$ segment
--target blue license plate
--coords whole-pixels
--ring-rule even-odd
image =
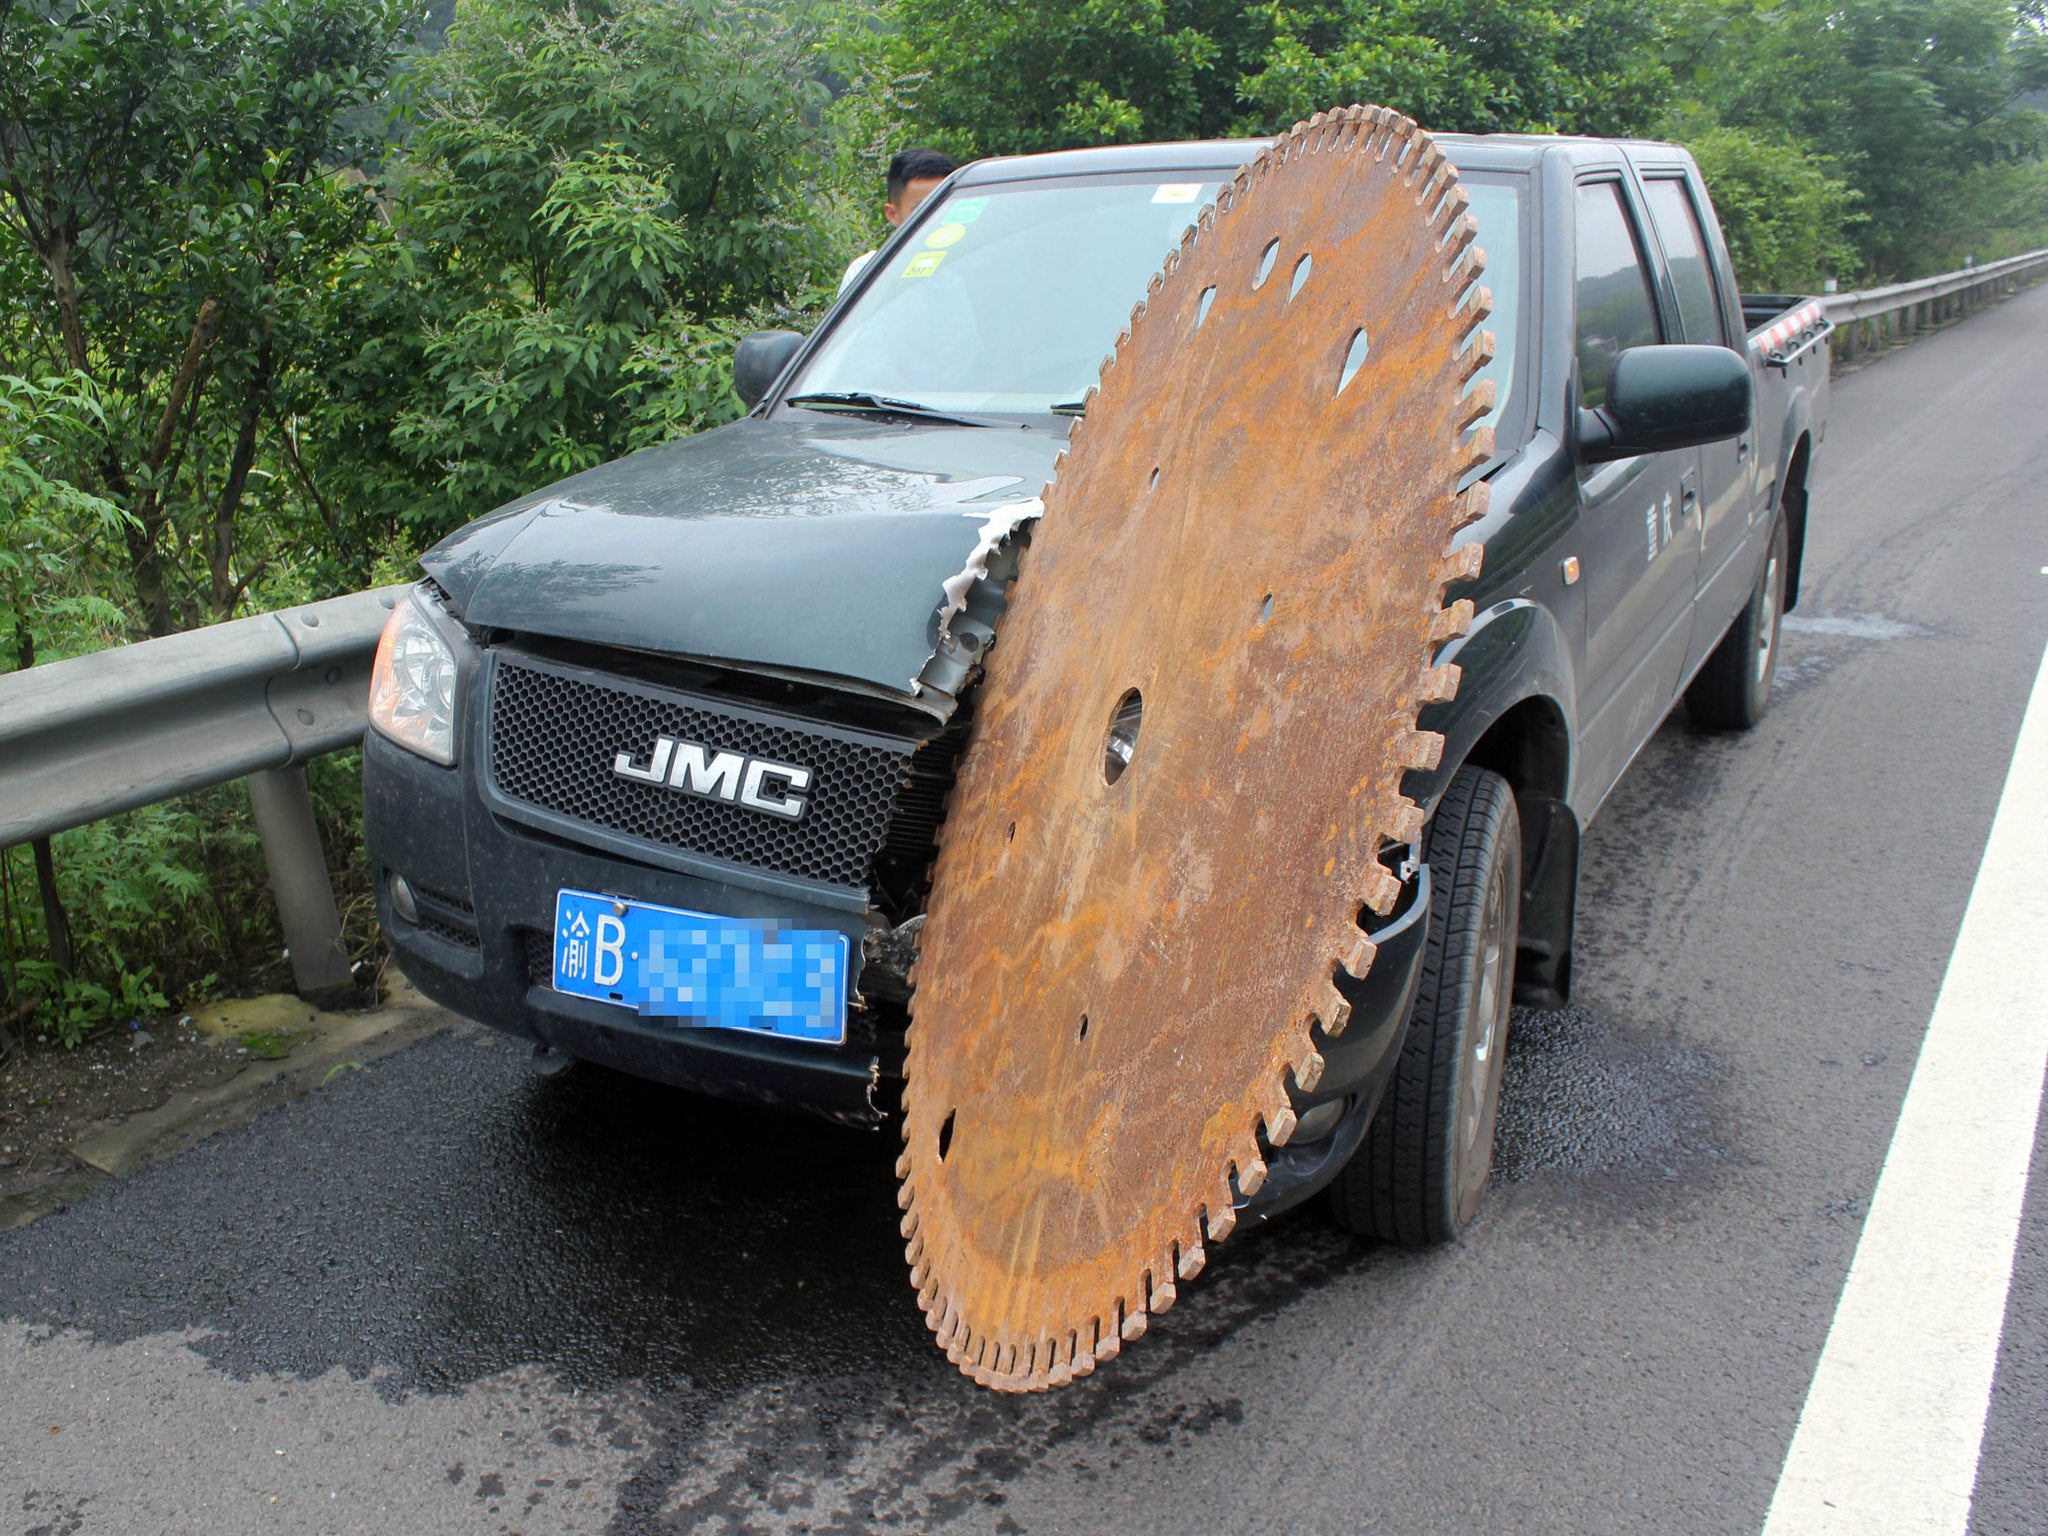
[[[839,931],[802,929],[771,921],[714,915],[565,889],[558,892],[554,941],[554,988],[559,991],[698,1026],[743,1030],[818,1043],[844,1043],[849,940]]]

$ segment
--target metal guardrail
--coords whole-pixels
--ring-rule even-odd
[[[299,990],[310,993],[345,984],[351,979],[304,773],[305,761],[358,743],[366,727],[369,673],[382,627],[403,586],[349,595],[0,675],[0,848],[23,843],[101,818],[238,778],[246,778]]]
[[[2048,275],[2048,248],[1995,262],[1874,289],[1827,295],[1823,301],[1828,319],[1837,327],[1834,345],[1835,356],[1845,360],[1868,349],[1908,338],[1924,326],[1936,324],[1979,305],[2007,297],[2020,287]]]

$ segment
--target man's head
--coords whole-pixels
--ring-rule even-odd
[[[954,160],[941,152],[926,148],[911,148],[898,152],[892,159],[887,170],[885,215],[891,227],[899,226],[956,168]]]

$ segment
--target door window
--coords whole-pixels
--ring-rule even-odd
[[[1649,272],[1616,181],[1584,184],[1577,189],[1576,348],[1581,384],[1581,404],[1595,409],[1605,403],[1616,355],[1627,348],[1661,341]]]
[[[1685,339],[1695,343],[1722,345],[1728,344],[1707,245],[1694,204],[1682,179],[1662,178],[1646,182],[1646,201],[1650,219],[1663,246],[1676,293]]]

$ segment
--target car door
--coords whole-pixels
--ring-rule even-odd
[[[1700,543],[1690,523],[1698,486],[1699,452],[1689,449],[1579,467],[1586,612],[1586,659],[1581,689],[1582,781],[1598,801],[1667,712],[1680,684],[1687,655]],[[1578,406],[1594,410],[1604,403],[1616,356],[1628,348],[1667,340],[1635,203],[1618,171],[1582,179],[1575,188],[1575,339]]]
[[[1755,506],[1753,428],[1740,437],[1704,445],[1699,450],[1699,487],[1697,599],[1685,670],[1687,677],[1705,660],[1749,597],[1754,560],[1743,560]],[[1644,171],[1644,200],[1650,223],[1661,245],[1685,341],[1745,349],[1746,338],[1730,332],[1730,305],[1695,196],[1681,169]]]

